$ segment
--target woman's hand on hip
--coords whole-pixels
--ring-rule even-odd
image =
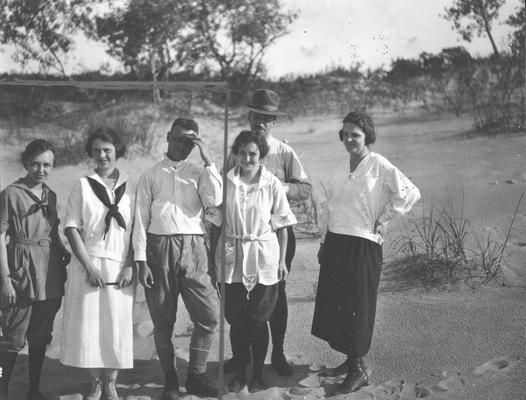
[[[374,233],[379,235],[383,237],[384,237],[385,229],[385,225],[379,222],[379,220],[378,219],[375,223],[374,228]]]
[[[84,267],[87,275],[87,277],[89,284],[93,287],[101,288],[105,286],[105,283],[101,273],[92,266],[90,265],[91,266],[86,266]]]
[[[278,278],[281,282],[281,280],[286,280],[286,279],[288,275],[288,270],[284,261],[283,262],[279,262],[278,271]]]
[[[320,243],[320,246],[317,255],[318,262],[321,266],[321,262],[323,258],[324,250],[324,243]]]
[[[12,306],[16,304],[16,293],[10,278],[6,277],[7,278],[3,279],[0,287],[0,305],[3,307],[8,307]]]
[[[130,265],[127,265],[121,270],[116,280],[118,289],[124,288],[128,286],[133,282],[134,276],[134,266]]]

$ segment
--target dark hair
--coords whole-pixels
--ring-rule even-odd
[[[22,153],[21,160],[23,165],[25,166],[27,162],[31,161],[35,157],[47,151],[51,151],[55,157],[56,155],[54,146],[49,142],[43,139],[35,139],[27,145]]]
[[[194,119],[181,117],[176,119],[175,119],[171,127],[170,132],[174,130],[175,126],[178,126],[186,130],[191,130],[198,134],[199,130],[198,124],[193,120]]]
[[[365,145],[368,145],[374,143],[376,139],[376,136],[373,122],[370,116],[364,112],[360,111],[350,112],[343,120],[343,123],[351,123],[357,126],[364,132],[365,136]],[[343,130],[339,130],[339,136],[340,140],[343,140]]]
[[[90,134],[86,143],[85,150],[89,157],[92,157],[92,148],[94,140],[100,140],[104,142],[111,143],[115,148],[116,154],[116,158],[122,157],[125,153],[126,149],[126,145],[122,142],[121,138],[116,131],[111,128],[107,127],[100,127]]]
[[[250,143],[254,143],[258,147],[260,154],[260,159],[262,159],[267,155],[268,151],[268,145],[264,137],[255,133],[251,131],[245,130],[246,131],[241,131],[239,135],[235,138],[232,147],[232,154],[237,155],[240,147],[246,145]]]

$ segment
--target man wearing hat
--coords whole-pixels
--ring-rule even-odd
[[[210,278],[207,250],[204,239],[205,230],[202,219],[204,208],[219,206],[222,201],[222,180],[203,142],[198,135],[198,125],[193,119],[177,118],[167,135],[168,149],[163,159],[141,175],[137,189],[136,208],[133,235],[134,258],[138,268],[138,277],[145,290],[145,296],[154,327],[154,339],[157,352],[165,377],[165,385],[161,400],[177,400],[179,386],[175,363],[174,350],[171,339],[175,322],[179,293],[181,295],[194,326],[190,344],[188,372],[185,386],[188,394],[217,397],[218,391],[215,385],[205,374],[208,356],[214,334],[219,321],[219,301],[216,289]],[[189,162],[187,158],[195,146],[199,149],[204,166],[200,167]]]
[[[269,171],[279,178],[285,189],[289,200],[306,200],[311,194],[311,185],[298,157],[293,149],[287,144],[274,138],[270,133],[272,127],[276,124],[278,116],[287,115],[279,110],[280,100],[278,94],[272,90],[258,89],[253,95],[248,108],[248,120],[252,131],[264,137],[268,145],[268,154],[260,161]],[[271,334],[273,347],[271,361],[273,368],[281,375],[291,375],[293,371],[291,366],[285,357],[283,348],[288,316],[288,307],[285,289],[287,281],[283,280],[279,283],[279,293],[275,309],[270,321]],[[295,236],[292,227],[288,227],[288,237],[286,259],[286,265],[289,272],[296,248]],[[237,363],[243,362],[247,363],[251,360],[240,360],[230,359],[225,364],[225,372],[235,371]],[[230,155],[227,163],[229,171],[235,165],[234,158]]]

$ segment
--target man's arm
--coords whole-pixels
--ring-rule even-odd
[[[291,147],[287,155],[286,162],[285,181],[284,186],[289,200],[299,201],[308,199],[311,195],[312,187],[298,157]]]

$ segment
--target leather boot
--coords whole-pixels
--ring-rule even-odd
[[[0,377],[0,400],[8,400],[8,389],[10,378],[14,368],[16,361],[18,353],[14,352],[0,352],[0,367],[2,373]]]
[[[347,374],[344,380],[338,389],[337,388],[338,393],[350,393],[359,390],[363,386],[368,385],[368,380],[369,380],[364,363],[363,358],[358,358],[349,361],[349,369]]]
[[[171,370],[165,374],[165,387],[164,387],[159,400],[179,400],[179,384],[177,374],[175,370]]]

